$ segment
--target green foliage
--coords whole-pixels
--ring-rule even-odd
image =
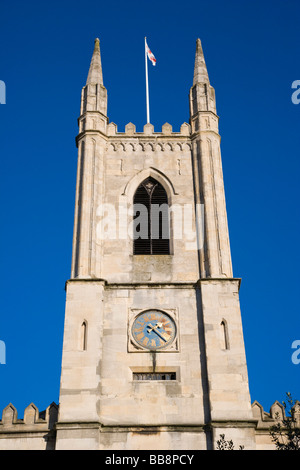
[[[271,438],[275,445],[277,450],[300,450],[300,431],[299,422],[296,417],[297,408],[299,407],[299,402],[293,399],[290,393],[286,393],[287,398],[285,402],[284,400],[282,403],[285,409],[286,416],[283,420],[279,421],[270,428],[270,434]],[[279,415],[277,412],[276,419],[279,419]]]
[[[220,440],[217,441],[217,446],[216,450],[234,450],[234,445],[232,440],[225,440],[225,434],[220,434]],[[243,450],[244,448],[244,446],[239,446],[239,450]]]

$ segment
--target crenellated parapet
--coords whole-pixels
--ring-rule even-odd
[[[24,411],[24,416],[22,420],[18,418],[17,409],[11,403],[4,408],[2,414],[2,418],[0,421],[0,449],[21,449],[24,444],[25,449],[31,448],[36,449],[50,449],[55,447],[55,432],[54,427],[58,417],[58,406],[53,402],[48,406],[46,410],[40,412],[35,404],[29,404]],[[29,438],[29,444],[26,442]]]
[[[269,427],[276,423],[276,422],[285,420],[286,418],[285,408],[283,404],[282,404],[277,401],[275,401],[271,407],[269,412],[265,412],[261,404],[256,401],[254,401],[252,405],[253,416],[258,420],[258,427]],[[296,420],[297,426],[300,426],[300,402],[296,400],[296,403],[292,409],[293,410],[293,414]]]
[[[270,408],[269,412],[264,411],[262,405],[256,401],[253,401],[252,407],[253,417],[257,420],[256,431],[256,436],[257,450],[262,449],[266,450],[275,448],[274,444],[271,442],[270,433],[270,427],[279,422],[283,422],[287,418],[284,405],[277,401],[274,402]],[[296,426],[300,427],[300,402],[297,400],[292,410],[291,410],[296,421]]]
[[[256,443],[256,450],[275,450],[275,444],[271,441],[270,429],[274,424],[282,422],[287,418],[285,408],[283,404],[275,401],[271,407],[269,412],[264,411],[262,405],[255,400],[252,404],[252,408],[253,416],[257,421],[255,433]],[[291,410],[296,421],[296,426],[300,427],[300,402],[296,400],[295,404]]]
[[[128,123],[125,127],[125,133],[118,132],[117,125],[112,122],[107,126],[108,135],[110,136],[119,135],[123,137],[135,135],[138,136],[144,135],[147,136],[156,135],[154,136],[160,135],[164,136],[164,135],[169,137],[173,135],[178,136],[182,135],[189,136],[190,134],[190,125],[187,123],[183,123],[180,128],[180,132],[173,132],[172,125],[166,122],[162,127],[161,132],[155,132],[153,124],[149,123],[144,125],[143,132],[137,132],[136,127],[132,122]]]
[[[24,419],[18,419],[17,410],[11,403],[4,408],[2,414],[2,420],[0,420],[0,433],[11,427],[20,426],[19,430],[24,429],[24,431],[28,427],[32,428],[32,426],[39,426],[44,429],[52,429],[57,420],[58,412],[58,406],[53,402],[46,410],[39,412],[39,411],[36,405],[32,403],[28,405],[24,411]]]
[[[107,149],[113,152],[126,153],[130,152],[147,151],[170,152],[182,151],[186,150],[191,151],[190,130],[190,125],[187,123],[183,123],[180,128],[180,132],[173,132],[172,127],[169,123],[165,123],[162,127],[161,132],[155,132],[152,124],[146,124],[143,129],[143,132],[136,132],[136,126],[132,123],[128,123],[125,127],[125,132],[118,132],[117,125],[113,122],[108,125],[107,130],[108,140],[107,145]]]

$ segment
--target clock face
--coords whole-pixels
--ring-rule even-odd
[[[172,343],[176,335],[176,326],[174,320],[168,315],[162,312],[154,310],[149,310],[138,315],[134,321],[132,327],[132,335],[135,341],[141,346],[146,349],[153,350],[157,350],[164,349]]]

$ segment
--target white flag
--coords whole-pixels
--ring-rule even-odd
[[[149,48],[146,41],[145,40],[146,50],[148,57],[154,66],[156,65],[156,59],[155,57]]]

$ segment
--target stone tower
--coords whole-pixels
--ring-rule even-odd
[[[247,449],[255,448],[254,430],[255,424],[251,408],[239,300],[240,279],[234,278],[232,272],[216,107],[215,92],[210,84],[200,40],[197,40],[193,84],[190,90],[190,122],[181,124],[180,132],[173,132],[170,123],[163,124],[161,132],[155,132],[152,124],[146,124],[142,132],[137,132],[134,123],[127,124],[124,132],[118,132],[115,123],[109,123],[107,115],[107,91],[103,83],[99,40],[96,39],[87,81],[82,91],[77,143],[78,163],[71,279],[66,282],[66,307],[59,410],[55,449],[176,449],[214,449],[221,433]]]

